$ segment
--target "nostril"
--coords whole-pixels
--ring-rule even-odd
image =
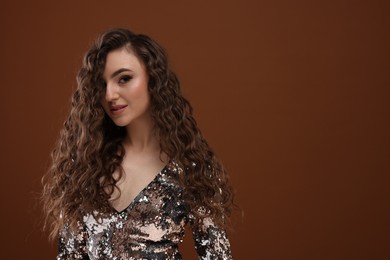
[[[105,97],[107,101],[110,101],[118,99],[119,95],[115,94],[117,93],[107,92]]]
[[[113,97],[113,92],[108,90],[107,88],[105,95],[106,100],[111,100]]]

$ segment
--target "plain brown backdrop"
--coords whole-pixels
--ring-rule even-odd
[[[150,35],[167,49],[173,67],[181,81],[184,94],[194,106],[196,118],[205,135],[230,172],[238,203],[244,213],[242,220],[235,214],[234,231],[230,233],[233,255],[238,259],[390,259],[390,194],[389,190],[390,78],[389,1],[337,1],[269,0],[247,1],[220,0],[210,1],[129,1],[2,1],[0,8],[1,34],[0,52],[1,86],[1,189],[1,259],[54,259],[56,246],[47,242],[47,234],[41,232],[40,208],[37,199],[41,187],[40,180],[49,163],[49,155],[68,110],[70,97],[75,84],[75,76],[84,53],[97,35],[106,29],[119,26]],[[182,250],[186,259],[195,259],[191,236],[187,234]]]

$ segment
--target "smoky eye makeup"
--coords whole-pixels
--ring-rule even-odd
[[[133,77],[130,75],[123,75],[119,77],[119,84],[125,84],[129,82]]]

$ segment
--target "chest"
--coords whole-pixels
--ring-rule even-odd
[[[159,160],[144,158],[137,159],[128,159],[123,161],[122,166],[122,174],[119,174],[119,170],[114,173],[114,178],[117,179],[117,187],[111,196],[111,200],[110,202],[112,206],[116,211],[121,212],[131,204],[134,200],[157,176],[163,169],[165,165],[164,161]]]
[[[176,254],[177,245],[183,240],[185,226],[188,222],[188,213],[181,197],[182,189],[169,174],[168,168],[164,167],[163,171],[159,172],[155,179],[142,190],[128,207],[121,212],[114,212],[99,221],[88,215],[83,219],[88,233],[87,247],[89,251],[88,253],[91,259],[101,259],[105,257],[112,259],[130,259],[130,255],[137,259],[157,259],[158,253],[164,255],[170,252]],[[177,259],[172,256],[170,259]],[[149,248],[146,253],[145,248]],[[151,255],[143,255],[147,253]]]

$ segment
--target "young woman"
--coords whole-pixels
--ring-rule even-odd
[[[229,242],[226,233],[226,221],[231,211],[233,197],[227,174],[202,135],[192,115],[191,104],[181,95],[179,82],[173,71],[169,68],[165,52],[158,44],[147,36],[133,33],[125,29],[113,29],[101,35],[86,54],[77,78],[78,87],[73,95],[70,114],[65,122],[57,144],[52,153],[52,166],[43,179],[44,186],[42,197],[46,219],[53,239],[59,235],[59,249],[57,259],[182,259],[177,246],[183,239],[186,224],[190,223],[199,259],[232,259]]]

